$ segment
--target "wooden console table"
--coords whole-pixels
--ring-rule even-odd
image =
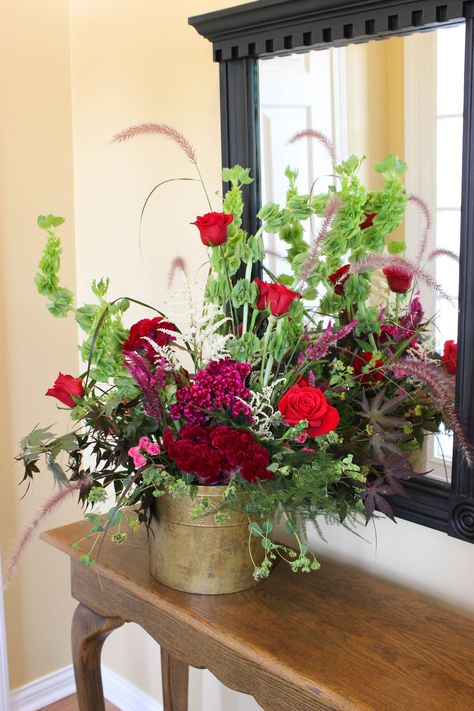
[[[316,574],[291,574],[284,565],[277,566],[270,579],[251,591],[221,596],[204,596],[181,593],[163,586],[149,576],[144,533],[135,534],[122,546],[105,541],[96,568],[88,568],[79,563],[79,553],[70,547],[89,530],[89,523],[80,522],[43,533],[44,540],[72,557],[72,596],[79,601],[72,623],[73,656],[80,711],[104,711],[100,664],[101,645],[109,633],[126,622],[136,622],[161,645],[164,711],[187,711],[188,666],[208,669],[227,686],[253,696],[266,711],[471,711],[474,707],[474,619],[469,619],[426,601],[421,596],[381,581],[348,566],[327,562]]]

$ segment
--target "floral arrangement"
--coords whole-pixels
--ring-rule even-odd
[[[211,210],[194,221],[209,258],[209,272],[203,295],[185,278],[187,323],[175,324],[154,306],[140,305],[150,312],[128,330],[122,320],[133,298],[107,299],[108,279],[92,283],[96,302],[74,307],[72,293],[59,285],[61,243],[56,231],[64,219],[48,215],[37,220],[48,239],[35,281],[39,292],[49,300],[48,308],[55,317],[72,313],[86,335],[79,352],[87,366],[80,376],[60,374],[47,394],[69,409],[75,429],[59,438],[47,429],[36,428],[22,440],[18,459],[24,463],[24,482],[38,473],[38,461],[43,456],[60,490],[42,509],[19,545],[19,551],[41,517],[67,495],[77,492],[91,526],[92,548],[81,560],[92,566],[95,541],[113,525],[113,540],[123,543],[129,530],[149,521],[151,504],[162,494],[195,496],[198,485],[225,487],[221,508],[214,515],[221,521],[238,507],[265,523],[249,522],[249,535],[260,537],[266,556],[254,575],[265,578],[277,556],[285,558],[294,570],[308,571],[320,566],[308,547],[304,526],[321,516],[350,527],[360,513],[369,520],[376,511],[393,519],[389,495],[407,495],[402,483],[427,472],[415,472],[412,464],[428,433],[435,433],[442,422],[454,432],[465,456],[471,460],[471,449],[453,403],[457,345],[448,340],[442,353],[436,353],[416,284],[424,283],[449,298],[426,270],[426,264],[436,257],[458,258],[448,251],[428,251],[429,212],[420,197],[407,195],[402,180],[407,165],[392,155],[374,167],[385,179],[381,191],[368,191],[357,177],[362,160],[354,156],[338,164],[331,144],[317,131],[304,131],[292,139],[317,138],[333,156],[337,186],[319,194],[298,194],[295,172],[287,168],[288,189],[286,205],[266,204],[258,213],[261,227],[251,236],[242,227],[243,190],[253,179],[241,166],[223,169],[223,180],[229,187],[217,212]],[[426,221],[416,260],[404,257],[405,243],[392,238],[409,203],[422,210]],[[177,130],[157,123],[129,128],[115,138],[119,141],[143,134],[161,134],[177,143],[200,173],[194,149]],[[265,267],[264,233],[277,234],[287,250],[287,273],[274,275]],[[271,532],[275,514],[295,537],[296,551],[273,542]],[[104,520],[93,507],[107,500],[109,488],[115,496]],[[180,258],[172,266],[170,280],[186,267]]]

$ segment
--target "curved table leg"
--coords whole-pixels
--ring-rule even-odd
[[[188,681],[189,669],[188,665],[173,656],[165,649],[161,647],[161,658],[162,680],[164,711],[187,711],[188,707]]]
[[[119,618],[106,618],[99,615],[80,603],[75,611],[72,622],[72,649],[74,669],[79,707],[80,711],[105,711],[100,663],[102,645],[110,632],[123,625],[124,621]]]

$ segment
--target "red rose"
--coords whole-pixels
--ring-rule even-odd
[[[374,219],[377,214],[378,213],[375,212],[371,213],[364,213],[365,215],[365,220],[361,223],[359,225],[360,229],[363,230],[368,228],[372,226],[373,224]]]
[[[444,349],[441,361],[444,365],[448,373],[454,375],[456,374],[457,348],[457,344],[452,340],[447,340],[444,345]]]
[[[176,339],[164,330],[169,331],[176,331],[176,326],[159,316],[152,319],[143,319],[134,324],[130,329],[129,337],[122,346],[122,353],[136,352],[146,356],[153,362],[156,352],[149,341],[145,340],[148,338],[161,347]]]
[[[406,293],[412,284],[413,274],[399,267],[385,267],[383,270],[384,275],[386,276],[389,287],[392,292],[403,294]]]
[[[297,384],[293,386],[287,391],[278,404],[278,408],[283,417],[283,421],[287,424],[294,426],[303,420],[307,420],[309,424],[307,431],[308,436],[316,437],[327,433],[336,429],[340,419],[337,409],[330,405],[327,401],[323,393],[319,389],[305,385],[301,386]]]
[[[333,273],[328,277],[334,286],[334,292],[339,295],[343,295],[344,291],[344,286],[345,282],[349,279],[350,275],[348,273],[350,269],[350,265],[348,264],[341,267]]]
[[[259,293],[257,303],[257,309],[264,310],[268,307],[274,316],[280,316],[287,313],[293,301],[301,298],[301,294],[290,289],[283,285],[275,283],[267,283],[257,277],[252,281],[257,285]]]
[[[75,407],[76,403],[73,398],[79,399],[83,397],[85,392],[81,378],[74,378],[72,375],[59,373],[53,388],[48,389],[45,395],[54,397],[67,407]]]
[[[228,227],[234,219],[233,215],[222,213],[211,212],[202,216],[198,216],[195,222],[191,223],[197,226],[199,230],[201,239],[204,245],[208,246],[212,245],[217,246],[224,244],[227,240]]]
[[[383,360],[379,359],[375,360],[374,370],[370,370],[370,371],[361,375],[362,368],[372,360],[373,353],[369,351],[370,352],[361,352],[360,355],[356,356],[352,363],[352,366],[354,370],[354,374],[358,377],[362,383],[371,383],[381,381],[384,376],[383,370],[380,369],[383,364]]]

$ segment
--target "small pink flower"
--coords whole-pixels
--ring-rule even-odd
[[[147,452],[151,455],[156,455],[160,454],[161,450],[158,444],[156,443],[151,443],[148,447]]]
[[[139,440],[139,447],[147,451],[151,443],[148,437],[142,436]]]
[[[146,459],[143,455],[139,454],[133,457],[134,465],[136,469],[137,469],[141,468],[147,464]]]
[[[133,458],[134,458],[139,455],[140,455],[140,447],[138,446],[134,447],[133,447],[128,450],[128,455]]]
[[[303,432],[296,437],[295,438],[295,442],[301,444],[305,442],[308,436],[308,434],[304,432]]]

